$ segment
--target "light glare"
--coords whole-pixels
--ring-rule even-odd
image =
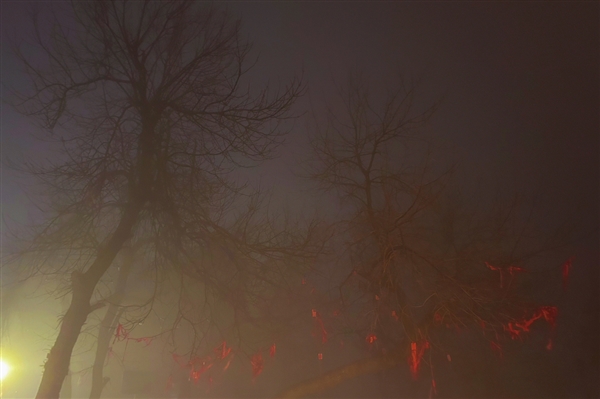
[[[2,360],[0,360],[0,381],[2,381],[8,374],[10,370],[10,366],[5,362]]]

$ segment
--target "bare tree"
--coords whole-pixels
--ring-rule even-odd
[[[251,200],[246,211],[231,213],[244,203],[244,189],[227,176],[233,170],[271,157],[284,132],[279,124],[290,116],[289,110],[302,89],[297,80],[275,94],[250,88],[247,81],[249,45],[241,39],[240,24],[224,12],[189,1],[152,2],[98,1],[93,2],[73,2],[65,14],[74,18],[65,24],[58,12],[47,35],[36,19],[31,42],[44,57],[30,57],[17,43],[14,49],[31,81],[31,89],[15,91],[15,105],[21,113],[38,119],[50,138],[61,145],[60,157],[50,163],[29,163],[26,167],[44,186],[51,202],[45,207],[47,219],[24,252],[37,255],[36,271],[70,275],[71,304],[63,318],[55,344],[49,352],[37,398],[58,398],[74,346],[88,315],[103,305],[102,300],[92,304],[98,284],[122,249],[130,243],[151,237],[144,250],[151,259],[155,274],[175,272],[194,277],[214,291],[222,290],[223,278],[216,278],[214,266],[197,258],[204,250],[230,255],[240,285],[259,291],[273,279],[284,274],[285,256],[300,255],[308,243],[306,234],[298,234],[257,211]]]
[[[108,355],[110,342],[114,332],[118,325],[125,308],[120,306],[123,301],[127,291],[127,281],[132,270],[135,257],[136,245],[129,247],[122,248],[123,261],[119,268],[112,295],[104,300],[108,305],[105,313],[98,327],[98,332],[96,348],[94,360],[92,367],[92,384],[90,392],[90,398],[99,398],[107,382],[103,374],[105,361]]]
[[[341,94],[341,105],[328,111],[326,121],[318,125],[312,141],[316,162],[312,162],[311,176],[324,188],[340,196],[342,212],[336,228],[340,251],[335,255],[339,261],[336,267],[348,270],[337,288],[348,323],[356,332],[361,342],[377,346],[377,353],[304,382],[282,393],[280,397],[304,397],[333,387],[350,378],[391,368],[408,358],[412,374],[416,379],[425,351],[442,348],[445,329],[476,330],[495,348],[500,350],[503,337],[515,338],[527,332],[536,320],[545,320],[553,325],[557,308],[534,306],[517,284],[527,262],[563,242],[550,235],[539,235],[530,219],[522,217],[523,208],[517,200],[475,211],[476,204],[461,205],[450,186],[452,173],[433,164],[430,142],[422,132],[425,124],[435,111],[436,106],[419,108],[414,85],[401,84],[392,87],[383,95],[370,94],[363,79],[353,77]]]

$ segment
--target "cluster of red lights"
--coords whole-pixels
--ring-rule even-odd
[[[187,361],[181,356],[173,354],[173,360],[183,368],[189,368],[190,379],[197,383],[203,374],[215,366],[215,362],[227,360],[224,366],[223,371],[228,369],[234,356],[232,349],[224,341],[213,350],[214,354],[201,358],[195,357]],[[544,306],[539,308],[529,317],[511,321],[502,326],[512,339],[517,339],[524,333],[529,332],[532,325],[536,320],[544,319],[554,329],[558,310],[556,306]],[[423,355],[431,347],[427,339],[419,342],[412,341],[410,345],[409,365],[412,378],[417,379]],[[319,336],[322,344],[326,343],[328,339],[328,334],[320,312],[312,308],[311,313],[315,326],[313,335]],[[132,340],[149,346],[153,340],[149,337],[135,338],[130,337],[128,332],[123,325],[119,324],[115,332],[113,344],[118,341],[128,341]],[[515,266],[503,267],[496,267],[485,261],[487,268],[500,273],[500,287],[504,288],[504,274],[510,275],[511,281],[517,273],[525,272],[523,268]],[[259,376],[264,369],[265,362],[261,350],[250,357],[250,361],[253,379]],[[562,266],[563,288],[566,288],[573,258],[569,258]],[[498,342],[491,341],[490,346],[492,350],[502,356],[502,348]],[[371,345],[377,341],[377,336],[373,333],[369,333],[365,338],[366,342]],[[435,311],[434,316],[434,325],[440,325],[443,321],[443,316]],[[270,357],[274,357],[276,353],[276,345],[272,344],[268,352]],[[431,390],[433,394],[437,393],[436,381],[432,377]],[[167,383],[167,389],[173,386],[173,380],[171,375]],[[398,321],[399,317],[394,309],[391,313],[392,318]],[[552,340],[548,339],[547,349],[552,349]],[[319,352],[317,356],[318,360],[323,360],[323,353]],[[480,322],[482,329],[487,328],[484,320]],[[306,286],[306,279],[302,278],[301,284]],[[212,384],[212,376],[209,376],[208,383]],[[333,316],[338,316],[340,312],[336,310]],[[310,292],[314,294],[314,287]],[[451,355],[447,355],[449,362]]]
[[[409,361],[410,370],[412,378],[416,380],[418,377],[418,373],[421,361],[424,354],[427,349],[429,349],[429,341],[424,341],[420,343],[416,342],[411,342],[411,350],[410,354]]]

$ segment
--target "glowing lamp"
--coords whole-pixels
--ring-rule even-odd
[[[0,359],[0,381],[4,380],[5,377],[9,374],[10,370],[10,366],[4,361]]]

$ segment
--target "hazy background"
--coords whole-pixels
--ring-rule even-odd
[[[441,151],[436,155],[440,165],[456,164],[456,178],[474,200],[490,194],[518,192],[525,196],[537,196],[547,218],[538,222],[549,226],[566,217],[578,219],[587,230],[597,230],[578,250],[569,293],[560,301],[559,336],[553,357],[566,397],[592,397],[598,394],[598,275],[599,172],[599,6],[597,2],[528,3],[490,2],[383,2],[379,3],[333,2],[234,2],[221,4],[239,17],[259,59],[253,72],[256,82],[284,83],[294,75],[303,74],[308,94],[297,103],[297,113],[321,112],[326,102],[335,102],[335,82],[344,85],[348,72],[360,70],[379,88],[399,74],[420,80],[419,95],[423,105],[442,98],[441,107],[427,128]],[[292,173],[309,157],[307,137],[310,124],[305,118],[297,120],[279,158],[258,168],[263,185],[273,188],[281,203],[310,210],[314,207],[335,210],[335,203],[320,203],[325,197],[310,192],[312,186]],[[45,146],[30,139],[32,126],[4,103],[2,107],[2,157],[23,155],[49,157]],[[37,338],[27,345],[36,374],[49,346],[55,316],[60,310],[59,302],[46,310],[34,305],[21,305],[23,329]],[[21,224],[36,216],[23,191],[27,181],[2,167],[2,234],[9,223]],[[350,383],[334,393],[340,396],[391,396],[398,387],[392,372]],[[2,1],[2,31],[19,35],[26,24],[25,2]],[[12,84],[22,80],[8,51],[4,32],[2,39],[2,82]],[[276,387],[281,379],[265,370],[263,385]],[[290,373],[301,350],[287,354]],[[11,277],[2,275],[3,284]]]

